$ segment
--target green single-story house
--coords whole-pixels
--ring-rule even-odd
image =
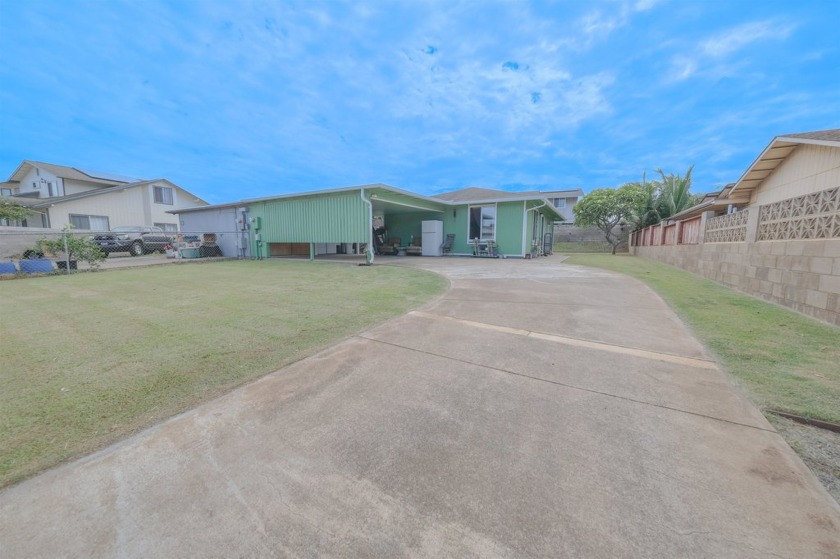
[[[363,252],[380,244],[374,241],[378,231],[386,243],[420,247],[423,237],[423,222],[440,222],[442,226],[441,239],[454,234],[454,240],[448,254],[473,255],[474,249],[469,240],[494,241],[500,256],[524,258],[542,253],[546,235],[552,234],[553,222],[564,220],[555,205],[536,192],[511,192],[479,188],[467,188],[433,196],[420,195],[383,184],[370,184],[359,186],[290,194],[241,201],[235,205],[248,212],[239,214],[238,222],[250,234],[250,257],[262,258],[297,255],[313,257],[324,254]],[[202,212],[213,211],[214,206],[201,208]],[[192,209],[172,213],[194,214]]]

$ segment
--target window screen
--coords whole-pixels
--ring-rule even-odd
[[[173,195],[172,188],[166,187],[162,187],[154,186],[154,202],[160,204],[173,205]]]

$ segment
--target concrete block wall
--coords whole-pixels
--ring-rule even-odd
[[[0,260],[5,260],[18,257],[26,250],[34,247],[38,240],[44,238],[56,238],[60,236],[62,231],[57,229],[53,229],[29,227],[16,227],[4,226],[0,228]]]
[[[602,243],[607,246],[604,233],[598,228],[593,226],[584,228],[566,223],[555,223],[553,230],[553,238],[555,243]],[[618,226],[613,230],[613,234],[620,237],[621,241],[618,246],[619,251],[626,251],[628,247],[628,240],[631,228],[627,227],[623,230]]]
[[[831,324],[840,326],[840,238],[834,239],[716,243],[668,246],[642,246],[630,248],[633,254],[663,262],[744,292],[787,307]]]

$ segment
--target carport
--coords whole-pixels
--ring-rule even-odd
[[[407,246],[413,241],[419,245],[421,237],[421,225],[423,221],[430,220],[442,221],[446,212],[446,206],[439,201],[392,190],[377,189],[372,191],[370,196],[372,204],[372,229],[382,231],[384,227],[383,237],[386,242],[396,242],[401,246]]]
[[[399,237],[406,245],[412,236],[419,238],[421,221],[428,219],[442,219],[447,206],[444,202],[404,191],[382,184],[373,184],[346,188],[294,194],[244,201],[250,209],[250,232],[255,255],[259,258],[297,256],[308,256],[313,260],[315,256],[331,254],[364,254],[373,244],[373,229],[385,226],[390,237]]]

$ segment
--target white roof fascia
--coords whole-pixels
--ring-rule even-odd
[[[794,143],[809,144],[840,148],[840,142],[836,141],[815,139],[802,138],[779,136],[773,139],[776,141]]]

